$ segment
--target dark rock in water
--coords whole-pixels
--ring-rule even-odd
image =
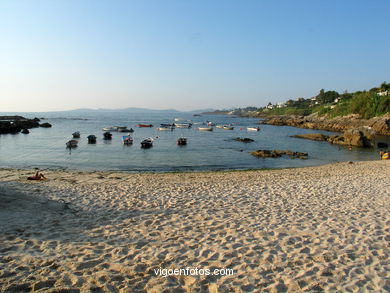
[[[0,116],[0,134],[9,134],[7,133],[13,134],[18,133],[24,129],[28,129],[32,128],[39,127],[39,123],[33,119],[27,119],[21,116]]]
[[[288,150],[259,150],[251,152],[251,154],[257,157],[268,158],[278,158],[283,156],[286,155],[293,159],[297,158],[302,159],[307,159],[308,155],[308,153],[304,152],[295,152]]]
[[[24,134],[29,134],[29,130],[27,129],[23,129],[21,132]]]
[[[233,140],[246,143],[252,142],[255,140],[248,138],[236,138]]]
[[[39,125],[41,127],[47,128],[51,128],[52,126],[50,123],[46,122]]]
[[[40,119],[36,117],[33,119],[33,121],[38,122],[40,122]]]
[[[307,139],[317,141],[327,141],[329,137],[329,136],[324,135],[319,133],[312,133],[308,134],[303,134],[290,136],[296,138]]]
[[[378,148],[387,148],[388,146],[388,144],[383,142],[378,142],[377,145]]]

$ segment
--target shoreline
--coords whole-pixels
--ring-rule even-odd
[[[108,291],[137,292],[161,292],[167,289],[187,292],[266,291],[355,291],[362,288],[369,291],[387,291],[390,287],[388,278],[390,250],[388,246],[390,222],[390,195],[388,191],[388,175],[390,171],[390,160],[348,162],[309,167],[254,171],[131,174],[122,172],[43,171],[49,180],[31,182],[26,179],[35,169],[0,169],[0,263],[3,268],[0,274],[0,290],[10,292],[30,291],[49,292],[104,292]],[[227,276],[202,275],[160,276],[155,273],[157,269],[178,269],[187,267],[202,269],[232,269],[235,274]]]

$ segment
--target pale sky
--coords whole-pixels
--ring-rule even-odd
[[[82,108],[115,108],[138,107],[157,109],[191,110],[205,108],[226,108],[264,105],[299,97],[310,97],[318,93],[321,88],[340,91],[368,89],[390,79],[390,16],[390,1],[320,0],[273,1],[269,0],[237,1],[168,1],[105,1],[101,0],[65,1],[1,0],[0,5],[0,112],[27,111],[55,111]]]

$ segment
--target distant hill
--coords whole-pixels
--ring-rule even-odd
[[[62,112],[71,112],[75,113],[82,112],[119,112],[138,113],[177,113],[181,112],[174,109],[168,109],[160,110],[143,108],[129,107],[130,108],[116,109],[101,109],[103,108],[95,109],[90,109],[86,108],[64,111]]]

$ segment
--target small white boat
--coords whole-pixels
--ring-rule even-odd
[[[247,127],[247,131],[259,131],[260,129],[260,127]]]
[[[201,131],[213,131],[213,128],[211,127],[199,127],[198,130]]]
[[[222,125],[217,125],[216,128],[224,129],[223,128],[225,127]]]
[[[215,126],[216,124],[210,121],[207,121],[207,125],[210,126]]]
[[[175,123],[175,126],[178,128],[190,128],[192,127],[192,123]]]
[[[110,127],[106,127],[102,128],[102,130],[107,132],[116,131],[118,130],[118,127],[116,126],[108,126]]]
[[[66,142],[66,147],[69,148],[73,148],[77,147],[78,143],[78,141],[76,140],[68,140],[70,141]]]
[[[155,141],[151,138],[146,138],[148,139],[144,139],[141,143],[141,148],[149,148],[153,146],[153,141]]]
[[[184,119],[182,118],[174,118],[174,121],[178,121],[176,122],[180,121],[184,121]]]
[[[133,138],[129,135],[125,136],[122,136],[122,143],[125,145],[129,145],[133,143]]]
[[[160,131],[171,131],[175,128],[171,127],[158,127],[157,130]]]
[[[225,125],[224,124],[223,129],[228,130],[234,130],[234,127],[230,125]]]

